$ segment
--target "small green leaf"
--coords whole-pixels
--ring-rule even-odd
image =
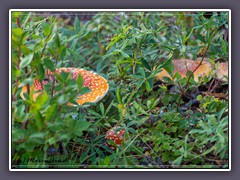
[[[41,109],[44,104],[48,101],[49,97],[49,96],[46,91],[43,91],[36,99],[36,103],[35,101],[34,105],[37,109]]]
[[[55,45],[56,43],[58,50],[61,46],[60,39],[58,33],[56,33],[54,39]]]
[[[173,165],[180,165],[182,161],[183,155],[179,157],[172,162]]]
[[[147,61],[143,58],[140,59],[145,68],[149,70],[150,72],[151,70],[151,68]]]
[[[148,81],[145,81],[146,89],[148,93],[152,90],[151,89],[150,85]]]
[[[84,120],[80,120],[82,119],[78,120],[71,120],[69,123],[69,128],[70,128],[69,130],[74,134],[77,136],[81,136],[83,131],[87,130],[89,128],[90,124],[88,121]]]
[[[40,133],[35,133],[29,136],[30,139],[35,138],[44,138],[44,136],[48,133],[46,132],[38,132]]]
[[[45,22],[44,22],[40,25],[42,25],[43,32],[45,36],[49,36],[50,35],[52,26],[49,24]]]
[[[100,110],[102,115],[104,115],[104,106],[102,102],[100,104]]]
[[[52,71],[53,72],[55,70],[53,61],[52,61],[48,59],[44,59],[44,64],[47,68],[48,69]]]
[[[82,154],[81,152],[81,156],[79,162],[80,160],[80,164],[84,162],[84,160],[85,162],[87,158],[88,160],[88,150],[85,150]]]
[[[43,80],[45,75],[45,72],[42,64],[40,63],[39,62],[37,69],[38,69],[39,77],[40,75],[40,80]]]
[[[33,85],[33,78],[29,78],[25,79],[20,83],[18,87],[21,87],[27,84],[31,85],[32,83]]]
[[[206,41],[204,37],[200,34],[196,33],[197,38],[202,42],[205,44],[206,44]]]
[[[36,125],[38,129],[42,129],[44,122],[42,114],[38,111],[34,111],[36,112],[33,112],[36,122]]]
[[[12,38],[15,39],[17,37],[21,37],[21,35],[25,32],[20,28],[13,28],[12,31]]]
[[[22,27],[26,27],[25,26],[29,19],[31,14],[31,12],[23,12],[20,17],[20,23]]]
[[[119,103],[122,104],[122,99],[121,94],[120,90],[121,91],[119,87],[117,90],[117,98]]]
[[[95,116],[99,118],[103,117],[102,116],[96,112],[91,109],[88,109],[88,113],[90,113],[90,114]]]
[[[12,12],[12,17],[14,18],[18,18],[21,14],[23,12]]]
[[[203,99],[202,95],[198,95],[196,99],[199,101],[201,101]]]
[[[59,95],[58,102],[61,106],[62,105],[68,102],[68,98],[64,95],[61,95],[60,97]]]
[[[24,68],[30,64],[33,59],[33,54],[30,54],[28,55],[23,58],[21,58],[20,67],[20,68]]]
[[[104,160],[104,165],[109,165],[110,163],[110,157],[108,156],[106,156]]]
[[[88,87],[86,86],[82,88],[80,94],[81,95],[91,92],[91,89]]]
[[[78,85],[78,89],[81,91],[82,88],[84,83],[83,77],[80,75],[78,75],[78,77],[76,81],[77,85]]]
[[[106,115],[108,113],[112,106],[114,102],[114,99],[109,105],[106,110],[105,113]]]
[[[164,65],[164,69],[169,73],[169,75],[173,76],[174,70],[174,66],[171,62],[169,65],[168,63],[165,67]]]
[[[79,19],[76,15],[74,22],[74,30],[76,34],[78,34],[80,30],[80,24]]]
[[[50,121],[51,119],[51,118],[55,112],[57,107],[57,104],[52,104],[54,105],[49,106],[47,110],[46,109],[45,118],[46,121]]]
[[[58,140],[57,141],[56,137],[50,137],[52,138],[48,139],[48,143],[51,145],[56,143]]]

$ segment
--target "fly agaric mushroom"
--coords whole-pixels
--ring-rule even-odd
[[[216,79],[220,80],[224,82],[227,82],[228,80],[228,63],[224,62],[220,63],[217,63],[215,67],[216,67]]]
[[[174,66],[174,75],[177,71],[181,76],[182,78],[186,77],[186,73],[189,71],[193,72],[194,70],[194,79],[197,83],[198,81],[198,77],[206,75],[209,75],[212,69],[211,66],[211,64],[205,60],[203,60],[201,65],[199,67],[201,60],[193,60],[182,59],[178,60],[172,60],[172,62]],[[167,77],[171,78],[171,77],[168,73],[163,67],[162,70],[162,71],[156,75],[156,78],[162,81],[164,81],[164,78],[162,77]]]
[[[77,79],[80,74],[83,78],[84,82],[83,86],[86,86],[92,91],[90,92],[82,95],[78,97],[76,101],[80,105],[82,105],[87,102],[91,102],[96,103],[104,97],[108,91],[109,86],[106,80],[106,79],[95,73],[84,69],[74,68],[60,68],[55,70],[55,72],[59,74],[62,72],[72,73],[72,79]],[[43,85],[47,84],[49,82],[45,81],[41,82],[35,79],[34,80],[34,91],[38,91],[40,92],[35,92],[32,99],[36,100],[37,96],[41,94],[41,92],[43,89]],[[55,80],[55,77],[54,77],[52,72],[48,71],[45,75],[50,78],[50,82],[51,81]],[[23,99],[25,99],[24,94],[27,90],[27,85],[22,88],[21,94],[20,94]]]
[[[108,140],[112,140],[115,144],[119,146],[120,145],[121,145],[123,140],[123,136],[125,132],[125,129],[122,129],[118,130],[119,127],[117,126],[115,126],[108,131],[107,132],[106,137],[104,137]]]

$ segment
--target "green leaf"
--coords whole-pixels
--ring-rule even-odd
[[[49,24],[45,22],[44,22],[40,25],[42,25],[43,32],[45,36],[49,36],[51,32],[52,26]]]
[[[80,24],[79,19],[76,15],[74,22],[74,30],[77,35],[80,31]]]
[[[51,145],[54,144],[58,141],[56,138],[56,137],[52,137],[46,141]]]
[[[119,103],[122,104],[122,99],[121,94],[120,90],[121,91],[119,87],[117,90],[117,98]]]
[[[148,115],[146,116],[150,115],[144,110],[140,104],[135,101],[134,100],[133,105],[135,109],[143,114]]]
[[[23,58],[21,58],[20,67],[20,68],[24,68],[30,64],[33,59],[33,54],[30,54],[28,55]]]
[[[17,18],[23,13],[21,12],[12,12],[12,16],[13,18]]]
[[[106,156],[104,160],[104,165],[109,165],[110,164],[110,160],[111,160],[109,156]]]
[[[21,37],[21,35],[25,32],[20,28],[13,28],[12,31],[12,38],[15,39],[17,38],[15,37]]]
[[[83,77],[79,74],[77,79],[76,82],[78,86],[78,89],[81,91],[82,88],[84,83]]]
[[[100,110],[102,115],[104,115],[104,106],[102,102],[100,104]]]
[[[36,124],[34,125],[36,125],[38,129],[42,129],[42,128],[44,124],[44,122],[42,114],[38,111],[34,111],[33,113],[36,121]]]
[[[144,69],[141,67],[139,67],[139,71],[143,78],[147,77],[146,76]]]
[[[69,130],[74,134],[77,136],[81,136],[83,131],[87,130],[89,128],[90,124],[88,121],[84,120],[72,120],[68,123],[70,124],[69,127],[70,129]]]
[[[80,96],[81,95],[91,92],[91,89],[88,87],[86,86],[82,88],[80,92]]]
[[[172,162],[173,165],[180,165],[182,162],[183,155],[179,157]]]
[[[207,43],[204,37],[200,34],[196,33],[197,38],[202,42],[205,44]]]
[[[40,75],[40,80],[43,80],[45,76],[45,72],[42,64],[40,63],[39,62],[37,69],[38,69],[39,77]]]
[[[146,89],[148,93],[152,90],[151,89],[150,85],[148,81],[145,81]]]
[[[99,118],[103,117],[102,116],[96,112],[91,109],[88,109],[88,113],[90,113],[90,114],[95,116]]]
[[[29,139],[36,138],[44,138],[47,133],[48,132],[40,132],[32,134],[29,136]]]
[[[163,152],[162,155],[162,161],[165,162],[166,162],[170,160],[169,153],[170,152]]]
[[[55,45],[56,43],[58,50],[61,46],[60,39],[58,33],[56,33],[54,39]]]
[[[21,87],[27,84],[31,85],[32,83],[33,85],[33,78],[29,78],[25,79],[20,83],[18,87]]]
[[[150,72],[152,70],[150,66],[147,61],[143,58],[140,59],[145,68],[149,70]]]
[[[169,65],[168,63],[165,67],[164,65],[164,69],[169,73],[169,75],[173,76],[174,70],[174,66],[171,62]]]
[[[37,110],[41,109],[44,104],[48,101],[49,97],[49,96],[46,91],[43,91],[36,99],[36,101],[33,105],[34,109]]]
[[[190,37],[193,32],[194,28],[193,28],[189,31],[188,32],[184,37],[183,42],[184,45]]]
[[[44,59],[44,64],[47,68],[48,69],[52,71],[52,73],[55,69],[54,66],[54,62],[48,59]]]
[[[68,102],[68,97],[65,95],[61,95],[60,97],[59,95],[58,102],[61,106],[62,105]]]
[[[106,110],[105,113],[106,115],[108,113],[112,106],[114,102],[114,99],[109,105]]]
[[[150,92],[153,88],[154,80],[154,78],[149,78],[147,81],[149,85],[150,89]]]
[[[31,14],[31,12],[23,12],[20,17],[20,23],[22,27],[26,27],[25,26],[29,19]]]
[[[85,150],[82,154],[81,152],[80,163],[80,164],[84,162],[88,157],[88,150]]]
[[[21,73],[22,72],[18,69],[17,68],[16,66],[12,64],[12,81],[13,83],[16,79]]]
[[[47,110],[46,109],[45,117],[45,121],[50,121],[55,112],[56,112],[57,104],[52,104],[54,105],[49,106]]]

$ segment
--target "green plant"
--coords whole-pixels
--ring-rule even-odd
[[[173,74],[173,68],[172,59],[190,58],[188,59],[207,58],[212,64],[219,59],[227,61],[228,55],[228,42],[223,37],[222,27],[228,28],[228,16],[227,12],[213,13],[210,18],[206,18],[204,12],[129,12],[97,13],[90,21],[81,22],[78,17],[74,17],[73,24],[68,24],[65,20],[49,16],[45,17],[27,12],[12,12],[12,133],[12,166],[16,168],[139,168],[160,168],[164,167],[179,168],[228,168],[228,100],[205,95],[205,91],[221,92],[227,94],[227,82],[224,86],[218,82],[213,86],[212,75],[203,78],[195,83],[192,72],[188,72],[186,78],[181,78],[178,73]],[[88,88],[83,86],[83,78],[80,76],[74,81],[69,73],[54,74],[56,81],[51,81],[43,86],[43,93],[34,101],[32,86],[35,78],[44,83],[46,70],[52,72],[61,67],[70,67],[83,68],[94,71],[106,78],[109,84],[109,93],[99,103],[86,107],[79,106],[76,102],[77,95],[89,92]],[[122,143],[119,147],[112,141],[105,138],[107,131],[116,125],[125,130]],[[176,81],[168,79],[165,83],[156,81],[155,76],[162,68],[166,69]],[[19,95],[23,86],[28,86],[24,101]],[[77,106],[68,106],[69,101]]]

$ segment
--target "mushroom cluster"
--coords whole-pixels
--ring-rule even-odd
[[[80,105],[82,105],[87,102],[91,102],[96,103],[104,97],[108,91],[109,86],[106,80],[106,79],[99,75],[94,72],[85,70],[86,69],[72,68],[60,68],[55,70],[55,72],[59,74],[62,72],[71,73],[72,77],[71,78],[76,80],[80,74],[83,78],[84,83],[83,86],[86,86],[92,91],[90,92],[82,95],[78,97],[76,101]],[[43,85],[47,84],[49,81],[44,80],[46,81],[41,82],[35,79],[33,84],[34,86],[34,91],[39,91],[34,93],[33,98],[35,101],[37,97],[37,96],[41,94],[41,92],[43,89]],[[47,70],[46,77],[48,77],[50,81],[54,81],[55,79],[52,72],[48,71]],[[23,86],[20,96],[25,100],[24,93],[28,91],[27,90],[27,86]]]

